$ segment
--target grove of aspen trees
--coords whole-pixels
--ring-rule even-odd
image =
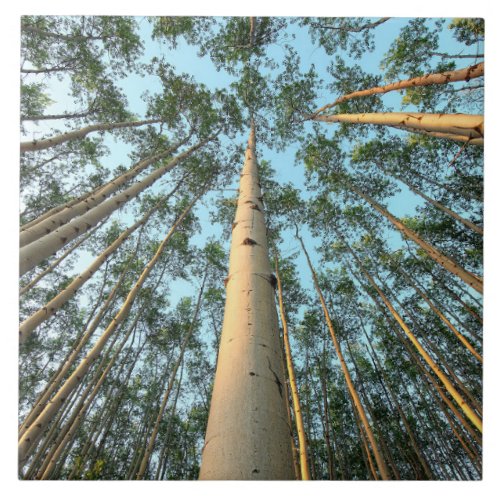
[[[476,18],[26,16],[21,17],[19,376],[19,420],[18,473],[21,480],[405,480],[482,480],[484,19]]]

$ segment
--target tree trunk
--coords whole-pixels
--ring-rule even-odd
[[[431,258],[450,272],[454,274],[481,294],[483,290],[483,283],[481,278],[470,272],[465,270],[450,258],[446,256],[434,247],[420,238],[415,232],[408,228],[400,221],[369,196],[348,181],[345,181],[346,185],[371,205],[375,209],[385,217],[405,236],[410,239],[422,248]]]
[[[94,131],[102,131],[123,128],[137,127],[150,124],[161,123],[161,119],[150,119],[148,120],[113,123],[103,123],[90,125],[81,129],[75,130],[45,139],[37,141],[37,140],[22,142],[20,146],[21,153],[41,150],[56,146],[68,141],[82,138]]]
[[[91,193],[86,198],[79,202],[63,209],[52,217],[48,218],[33,226],[20,232],[20,248],[48,234],[67,223],[75,217],[82,215],[97,206],[131,180],[137,177],[141,172],[154,163],[166,157],[190,139],[189,137],[168,149],[140,161],[134,167],[98,188]]]
[[[255,130],[253,118],[240,183],[240,192],[233,229],[224,319],[213,391],[200,471],[200,479],[250,480],[276,479],[291,479],[295,477],[286,408],[283,396],[282,364],[277,315],[274,300],[274,280],[269,262],[266,231],[256,157]]]
[[[313,116],[316,116],[324,111],[350,99],[380,94],[384,94],[391,91],[438,84],[445,84],[460,81],[468,81],[472,79],[484,76],[484,63],[482,62],[466,68],[421,76],[385,85],[363,90],[357,91],[341,96],[332,103],[325,106],[317,110]]]
[[[384,113],[340,114],[320,116],[315,116],[312,120],[330,123],[337,123],[368,124],[388,126],[405,129],[414,132],[427,132],[443,134],[461,137],[473,144],[475,139],[483,139],[484,135],[484,117],[480,115],[452,114],[412,113],[394,113],[386,112]]]
[[[371,445],[380,474],[383,480],[387,480],[391,479],[386,466],[385,462],[379,449],[369,422],[357,392],[352,381],[351,377],[343,356],[325,301],[318,282],[317,277],[304,244],[298,233],[298,228],[296,228],[296,236],[300,243],[307,260],[313,279],[314,284],[325,318],[340,364],[352,400],[362,422]]]
[[[19,342],[24,343],[38,326],[57,312],[66,302],[72,298],[83,285],[86,282],[93,276],[102,265],[121,245],[132,233],[145,224],[154,212],[171,196],[171,192],[154,205],[144,216],[118,236],[113,243],[106,248],[92,263],[63,290],[50,301],[28,318],[21,323],[19,329]]]
[[[182,161],[215,137],[211,136],[175,158],[172,162],[157,169],[142,180],[134,184],[122,192],[106,200],[97,206],[51,233],[44,236],[20,249],[20,274],[22,275],[37,265],[41,261],[54,253],[76,237],[94,226],[103,219],[134,198]]]
[[[283,302],[282,289],[278,265],[278,260],[275,255],[275,268],[277,284],[279,307],[283,331],[283,340],[285,349],[286,363],[288,375],[290,383],[293,405],[295,421],[297,428],[297,432],[299,444],[300,467],[302,480],[311,480],[308,464],[307,439],[305,433],[298,391],[293,364],[288,332],[288,326]]]
[[[175,381],[179,367],[183,360],[185,350],[194,330],[199,313],[201,307],[204,289],[207,277],[207,269],[206,267],[203,281],[200,290],[195,308],[194,314],[188,331],[182,343],[177,361],[172,371],[169,383],[162,400],[160,406],[155,423],[138,471],[136,477],[139,480],[143,479],[151,455],[153,451],[160,424],[163,417],[163,414]]]
[[[133,286],[119,311],[108,326],[104,331],[99,339],[59,390],[55,396],[49,401],[43,410],[22,436],[19,443],[19,461],[21,466],[24,462],[28,451],[34,444],[41,434],[47,427],[51,419],[66,399],[78,385],[84,374],[86,374],[90,367],[97,358],[106,344],[107,341],[117,328],[126,318],[144,282],[161,255],[168,242],[175,231],[185,217],[190,211],[194,204],[206,190],[197,195],[191,203],[179,217],[162,242],[153,257],[146,266],[134,286]]]

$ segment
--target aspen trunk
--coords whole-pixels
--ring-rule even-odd
[[[386,296],[371,276],[365,269],[358,257],[350,247],[345,240],[341,239],[356,261],[358,267],[368,280],[373,287],[377,292],[383,302],[389,310],[394,318],[403,330],[410,341],[432,370],[443,384],[446,389],[466,415],[479,431],[482,432],[482,421],[453,386],[448,378],[442,370],[437,365],[429,355],[399,314],[396,311]]]
[[[203,192],[196,196],[190,204],[179,217],[162,242],[153,257],[146,266],[137,281],[128,294],[120,310],[108,326],[104,331],[99,339],[59,390],[47,404],[40,414],[21,437],[18,449],[20,466],[25,460],[30,447],[36,442],[41,434],[47,427],[51,419],[66,399],[78,385],[83,376],[87,373],[90,367],[100,354],[110,337],[121,323],[125,320],[144,282],[161,255],[168,242],[175,231],[185,217],[190,211],[194,204],[203,193]]]
[[[414,113],[387,113],[340,114],[313,117],[312,120],[330,123],[370,124],[388,126],[404,129],[415,132],[424,132],[443,134],[464,138],[466,141],[470,139],[471,143],[476,139],[483,139],[484,135],[484,117],[480,115],[450,114]]]
[[[75,217],[84,214],[101,203],[112,194],[116,192],[129,181],[138,176],[141,172],[154,163],[168,156],[190,138],[188,138],[168,149],[147,158],[139,162],[133,167],[126,172],[118,176],[95,190],[80,202],[64,208],[51,217],[46,218],[39,223],[28,228],[20,232],[20,248],[48,234],[67,223]]]
[[[470,272],[465,270],[451,259],[443,254],[433,246],[420,238],[415,232],[408,228],[400,221],[369,196],[347,181],[345,181],[347,185],[351,189],[371,205],[375,209],[385,217],[405,236],[410,239],[422,248],[431,258],[450,272],[454,274],[481,294],[483,290],[483,283],[481,278]]]
[[[227,293],[223,326],[214,385],[200,471],[200,479],[219,479],[234,480],[291,479],[295,477],[286,407],[283,395],[282,364],[277,315],[274,300],[274,277],[271,273],[262,200],[257,168],[254,125],[253,118],[240,183],[240,191],[232,235]]]
[[[389,480],[390,476],[385,462],[379,449],[365,411],[353,383],[348,369],[343,356],[341,348],[339,343],[321,290],[315,272],[304,244],[298,233],[298,227],[296,230],[296,236],[300,243],[309,266],[313,279],[314,284],[325,318],[340,364],[347,386],[355,408],[362,422],[373,451],[381,477],[385,480]]]
[[[286,363],[292,397],[295,421],[296,422],[299,445],[300,468],[302,480],[311,480],[308,464],[307,441],[305,433],[298,391],[293,364],[288,331],[288,325],[284,308],[281,282],[279,272],[277,257],[275,255],[275,268],[277,283],[279,307],[283,331],[283,340],[285,349]]]
[[[189,329],[182,343],[177,361],[172,371],[169,383],[162,400],[160,406],[150,439],[149,440],[136,477],[139,480],[143,479],[150,458],[153,451],[160,424],[171,392],[173,388],[179,367],[183,360],[185,350],[194,330],[195,324],[197,320],[199,313],[201,307],[204,289],[207,277],[207,271],[205,270],[204,278],[200,290],[195,308],[195,310]]]
[[[52,272],[63,260],[75,250],[99,229],[104,225],[107,220],[106,218],[103,222],[90,231],[85,235],[81,238],[58,258],[49,265],[49,266],[36,276],[26,285],[19,291],[19,296],[21,296],[30,290],[44,277],[48,274]]]
[[[470,221],[460,216],[460,215],[433,199],[428,196],[404,178],[388,172],[388,174],[394,177],[404,184],[412,191],[416,194],[420,196],[439,210],[448,215],[465,226],[477,233],[481,235],[484,233],[483,229]]]
[[[137,127],[149,124],[160,123],[161,119],[152,119],[148,120],[113,123],[103,123],[90,125],[81,129],[75,130],[45,139],[38,141],[36,140],[32,141],[22,142],[20,146],[21,153],[46,149],[63,143],[68,141],[82,138],[94,131],[103,131],[122,128]]]
[[[20,249],[20,274],[22,275],[34,267],[40,262],[54,253],[78,236],[94,226],[103,219],[134,198],[182,161],[215,137],[215,135],[204,140],[177,157],[171,162],[157,169],[142,180],[134,184],[122,192],[106,200],[82,215],[54,231],[25,246]]]
[[[332,103],[325,106],[317,110],[313,116],[315,116],[339,104],[351,99],[379,94],[384,94],[391,91],[438,84],[445,84],[460,81],[468,81],[472,79],[484,76],[484,63],[483,62],[464,68],[440,73],[430,74],[401,81],[385,85],[357,91],[341,96]]]
[[[35,313],[20,324],[19,331],[19,342],[24,343],[38,326],[57,312],[66,302],[72,298],[83,285],[86,282],[90,279],[103,264],[120,246],[132,233],[145,224],[151,216],[165,201],[169,195],[167,195],[152,207],[144,216],[131,226],[120,234],[116,240],[110,245],[92,262],[90,266],[72,281],[69,285]]]

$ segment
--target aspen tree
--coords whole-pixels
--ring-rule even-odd
[[[297,429],[297,433],[299,444],[300,468],[302,480],[311,480],[308,464],[307,441],[304,428],[297,385],[293,363],[291,350],[288,331],[288,326],[283,301],[282,286],[279,271],[277,255],[275,257],[275,270],[277,283],[278,299],[281,320],[283,332],[283,339],[285,350],[287,371],[289,378],[293,404],[294,414]]]
[[[160,405],[155,423],[138,471],[135,479],[143,479],[148,465],[149,460],[153,451],[160,424],[171,392],[173,388],[179,367],[183,361],[185,350],[195,328],[195,326],[199,313],[201,307],[204,289],[207,277],[207,270],[205,270],[204,278],[201,286],[192,320],[181,346],[177,361],[170,376],[170,380]]]
[[[101,186],[95,190],[85,198],[77,203],[68,206],[57,212],[54,216],[45,218],[40,222],[20,232],[20,246],[22,247],[49,233],[68,222],[72,219],[87,212],[98,205],[112,194],[118,190],[128,182],[138,176],[141,172],[154,163],[166,157],[189,140],[189,137],[175,145],[154,155],[152,155],[140,161],[127,171]]]
[[[124,241],[140,227],[145,225],[153,213],[179,188],[179,183],[172,192],[163,197],[137,221],[131,226],[124,231],[81,273],[63,290],[41,308],[20,324],[19,331],[19,339],[20,343],[24,343],[38,326],[57,312],[66,302],[72,298],[85,282],[89,280],[102,265],[121,245]]]
[[[313,279],[314,286],[318,295],[325,318],[340,364],[348,389],[351,398],[352,398],[354,406],[362,422],[373,451],[381,477],[385,480],[390,479],[386,464],[379,449],[369,422],[359,397],[353,383],[342,353],[328,310],[313,267],[303,241],[298,233],[298,228],[296,225],[296,237],[300,243],[309,266]]]
[[[446,389],[464,412],[469,419],[476,427],[482,433],[482,421],[453,386],[448,378],[432,359],[407,325],[402,318],[396,311],[386,296],[378,286],[362,264],[358,257],[350,247],[345,240],[342,240],[346,247],[354,258],[359,268],[379,295],[384,303],[396,320],[414,346],[443,384]]]
[[[482,278],[464,269],[450,258],[443,254],[433,246],[423,240],[413,231],[407,227],[372,198],[348,181],[344,180],[345,184],[353,191],[361,197],[386,218],[405,236],[412,240],[424,250],[430,257],[447,270],[454,274],[467,284],[482,294],[483,286]]]
[[[204,189],[200,194],[196,196],[190,204],[182,213],[172,227],[158,248],[154,256],[148,263],[122,305],[119,311],[94,345],[70,376],[22,436],[19,443],[19,462],[22,467],[29,450],[36,442],[41,434],[47,427],[52,418],[66,399],[78,385],[104,347],[107,341],[127,316],[144,282],[161,255],[164,249],[179,225],[188,214],[195,203],[205,191]]]
[[[122,192],[106,200],[97,206],[54,231],[25,246],[20,249],[20,274],[22,275],[34,267],[45,258],[51,255],[81,234],[93,227],[101,220],[134,198],[182,161],[207,143],[215,138],[217,133],[203,140],[165,165],[157,169],[142,180],[134,184]]]
[[[250,132],[240,184],[239,196],[232,236],[225,311],[213,391],[200,471],[200,479],[291,479],[295,478],[290,440],[290,432],[283,393],[281,350],[278,331],[278,322],[274,300],[274,284],[275,278],[272,274],[268,254],[266,231],[256,157],[255,126],[252,117]]]
[[[37,141],[37,140],[22,142],[20,147],[21,153],[41,150],[56,146],[68,141],[82,138],[94,131],[101,131],[112,130],[122,128],[137,127],[150,124],[160,123],[162,119],[151,119],[147,120],[126,122],[114,123],[103,123],[91,125],[78,130],[75,130],[45,139]]]
[[[311,117],[312,118],[337,105],[351,99],[379,94],[384,94],[391,91],[438,84],[445,84],[460,81],[468,81],[472,79],[484,76],[484,63],[480,63],[461,69],[430,74],[368,89],[361,90],[346,94],[338,98],[332,103],[319,108]]]
[[[450,138],[479,145],[483,144],[484,130],[484,117],[480,115],[452,114],[411,113],[384,112],[380,113],[344,114],[325,115],[315,116],[312,120],[330,123],[370,124],[394,127],[413,132],[420,133],[438,134],[445,138]]]

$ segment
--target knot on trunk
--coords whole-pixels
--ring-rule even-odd
[[[250,238],[245,238],[242,243],[242,245],[247,245],[254,246],[259,244],[254,240]]]

